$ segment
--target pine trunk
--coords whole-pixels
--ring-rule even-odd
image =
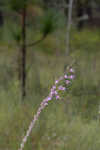
[[[21,57],[22,61],[22,62],[21,66],[22,64],[21,69],[22,67],[21,72],[22,72],[21,75],[22,80],[21,78],[22,82],[21,86],[22,90],[22,99],[24,99],[26,95],[26,9],[24,6],[22,14],[22,46],[21,53],[22,59]]]

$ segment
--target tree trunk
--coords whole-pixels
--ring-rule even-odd
[[[92,7],[90,1],[88,1],[86,5],[86,12],[87,14],[89,19],[89,23],[91,23],[92,25],[93,17]]]
[[[0,11],[0,26],[3,26],[4,22],[3,14],[1,10]]]
[[[79,21],[78,22],[77,26],[78,30],[81,30],[83,28],[84,24],[84,20],[83,19],[79,19],[83,17],[84,13],[84,7],[81,1],[79,0],[77,0],[76,9],[77,14],[76,12],[76,14]]]
[[[68,13],[68,17],[67,26],[67,30],[66,43],[67,48],[66,49],[66,54],[69,55],[70,49],[70,33],[72,21],[72,13],[73,1],[75,0],[69,0]],[[67,2],[67,1],[66,0],[66,2]]]
[[[26,94],[26,9],[24,6],[22,14],[22,44],[21,55],[22,59],[21,57],[22,61],[22,63],[21,66],[22,64],[21,69],[21,79],[22,85],[21,83],[22,93],[22,100],[25,98]]]
[[[64,10],[64,12],[67,19],[68,17],[68,10],[67,6]],[[69,0],[65,0],[66,5],[70,4],[69,3]]]

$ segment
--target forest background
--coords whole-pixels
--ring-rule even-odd
[[[69,90],[66,90],[61,100],[55,100],[51,101],[41,114],[25,146],[25,150],[69,150],[100,150],[100,0],[73,0],[71,23],[68,19],[69,7],[70,0],[4,0],[0,0],[0,150],[18,150],[20,144],[22,139],[25,134],[28,127],[41,102],[48,94],[56,79],[63,75],[69,65],[73,64],[73,68],[75,69],[75,79]],[[70,30],[68,30],[68,25],[70,26]]]

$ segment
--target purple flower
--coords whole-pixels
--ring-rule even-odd
[[[55,91],[51,91],[50,94],[50,96],[53,96],[55,93]]]
[[[61,90],[65,90],[66,88],[62,86],[59,86],[58,89]]]
[[[53,90],[56,89],[56,86],[53,86],[52,88]]]
[[[70,68],[70,72],[74,73],[76,71],[72,68]]]
[[[67,89],[64,87],[61,89],[64,91]]]
[[[72,79],[76,78],[75,77],[74,75],[71,75],[67,78]]]
[[[51,97],[48,97],[47,100],[50,101],[51,99]]]
[[[60,81],[56,80],[55,83],[56,84]]]
[[[56,100],[60,99],[60,96],[58,94],[56,97]]]
[[[64,75],[64,78],[67,79],[69,77],[66,75]]]
[[[67,80],[66,79],[66,84],[68,84],[72,81]]]
[[[58,93],[56,90],[55,92],[54,92],[56,96]]]

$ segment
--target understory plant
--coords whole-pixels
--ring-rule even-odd
[[[70,86],[71,86],[72,82],[75,77],[74,73],[75,73],[74,69],[71,67],[69,67],[67,68],[68,72],[63,75],[64,76],[58,77],[60,78],[56,80],[54,84],[50,90],[50,92],[48,96],[44,99],[43,100],[40,105],[36,113],[33,118],[33,119],[30,124],[25,136],[24,137],[22,140],[21,145],[20,143],[20,148],[17,150],[23,150],[24,146],[27,141],[28,137],[29,137],[32,130],[33,127],[34,129],[34,126],[40,115],[40,114],[42,111],[49,103],[51,101],[54,99],[59,100],[61,100],[63,96],[61,95],[65,92],[63,91],[67,91]]]

